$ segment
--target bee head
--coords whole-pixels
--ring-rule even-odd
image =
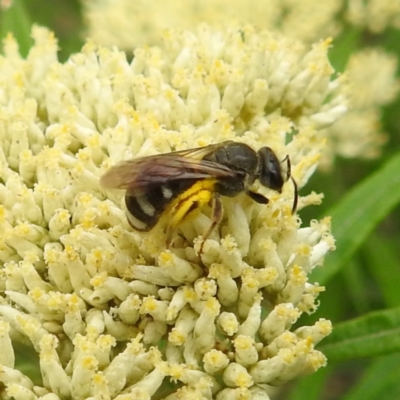
[[[292,214],[296,211],[298,199],[298,190],[296,182],[291,176],[291,165],[289,156],[285,157],[282,163],[287,162],[286,174],[284,176],[281,166],[281,164],[273,150],[268,147],[263,147],[258,152],[259,164],[258,178],[261,184],[280,193],[281,193],[283,185],[287,180],[291,179],[294,186],[294,197],[292,209]]]
[[[268,147],[263,147],[258,151],[259,161],[259,165],[258,178],[261,184],[264,186],[279,192],[281,192],[284,182],[284,178],[282,174],[281,164],[273,151]]]

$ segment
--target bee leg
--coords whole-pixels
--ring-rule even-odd
[[[166,233],[166,247],[169,248],[173,243],[173,235],[176,230],[176,227],[190,215],[191,213],[199,208],[198,200],[194,197],[188,197],[184,203],[185,207],[178,207],[182,204],[178,204],[172,212],[173,214],[173,219],[168,223]]]
[[[211,219],[212,221],[210,226],[206,233],[203,236],[203,241],[200,247],[199,254],[200,255],[201,255],[203,251],[203,247],[205,242],[208,238],[215,228],[215,227],[221,223],[223,216],[223,209],[219,194],[218,193],[214,193],[211,202]]]
[[[169,225],[167,226],[166,235],[166,247],[168,250],[171,246],[172,242],[172,236],[174,229]]]
[[[246,191],[246,194],[250,197],[255,201],[260,204],[268,204],[269,200],[269,199],[262,195],[256,192],[248,191]]]

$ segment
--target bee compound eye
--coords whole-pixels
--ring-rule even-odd
[[[273,150],[268,147],[263,147],[258,151],[259,159],[259,179],[261,184],[269,188],[277,191],[281,191],[284,181],[282,174],[281,165],[276,155]]]

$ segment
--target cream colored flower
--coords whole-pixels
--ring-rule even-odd
[[[191,30],[201,22],[206,22],[210,24],[225,25],[227,21],[239,21],[243,23],[250,23],[261,29],[267,29],[278,30],[285,35],[310,43],[338,33],[341,29],[341,24],[336,17],[342,6],[341,2],[334,0],[304,0],[300,2],[292,0],[270,0],[266,1],[252,0],[187,0],[183,2],[175,0],[152,1],[108,0],[99,1],[95,0],[82,0],[83,10],[87,25],[88,35],[98,43],[107,46],[116,46],[128,50],[144,44],[158,44],[161,39],[161,32],[166,29],[177,28]]]
[[[350,0],[347,5],[345,15],[349,22],[357,26],[364,27],[375,33],[379,33],[391,26],[396,28],[400,28],[400,0]]]
[[[148,399],[155,395],[169,399],[188,398],[268,398],[264,384],[280,384],[304,373],[310,373],[325,365],[326,359],[314,346],[331,331],[331,322],[322,320],[311,326],[291,329],[301,314],[314,312],[321,287],[308,281],[308,275],[334,246],[329,218],[303,227],[297,215],[291,215],[295,187],[288,181],[280,194],[258,186],[254,188],[270,197],[269,205],[259,205],[243,195],[223,199],[224,220],[205,244],[202,255],[197,254],[210,220],[206,209],[176,232],[181,239],[166,250],[164,233],[159,226],[146,235],[135,231],[127,223],[123,191],[106,190],[99,186],[99,177],[117,161],[231,140],[245,143],[256,149],[268,144],[282,160],[289,154],[293,177],[302,188],[317,166],[325,140],[320,131],[337,120],[347,109],[327,57],[329,42],[320,42],[309,48],[264,31],[258,33],[248,26],[218,30],[203,25],[195,33],[170,31],[165,35],[163,46],[137,48],[131,63],[122,52],[89,44],[63,64],[57,61],[57,43],[52,34],[37,26],[33,31],[35,43],[26,60],[20,57],[15,41],[9,37],[4,44],[5,56],[0,58],[0,263],[0,341],[2,345],[0,379],[9,398]],[[36,386],[15,367],[13,340],[29,341],[40,357],[41,386]],[[320,202],[322,196],[313,193],[299,198],[299,209]]]
[[[83,0],[83,8],[86,19],[88,35],[97,43],[108,46],[117,46],[130,52],[138,45],[160,43],[163,31],[170,28],[193,29],[202,21],[219,26],[224,26],[227,21],[239,21],[253,24],[262,29],[270,29],[306,43],[312,43],[326,37],[338,36],[346,25],[341,16],[343,12],[348,22],[375,32],[381,32],[389,26],[400,27],[400,0],[352,0],[348,2],[333,0],[304,0],[300,2],[292,0],[272,0],[266,1],[250,0],[189,0],[185,1],[167,0],[150,2],[123,0]],[[327,149],[323,157],[323,169],[331,169],[337,155],[355,158],[374,158],[379,156],[386,140],[380,126],[382,106],[391,102],[396,98],[398,85],[396,81],[396,61],[382,51],[362,51],[358,54],[351,54],[345,74],[350,74],[348,95],[352,100],[349,105],[350,113],[337,124],[325,132],[328,142]],[[371,99],[367,108],[355,99],[366,96],[369,98],[377,96],[376,100]],[[385,101],[378,100],[387,92]]]
[[[381,123],[381,107],[393,101],[399,93],[400,85],[398,79],[395,77],[398,63],[396,57],[381,50],[368,49],[354,54],[350,57],[347,68],[348,95],[349,101],[349,112],[341,119],[328,128],[326,134],[331,143],[326,147],[325,157],[322,158],[321,167],[331,168],[335,154],[350,158],[356,157],[363,158],[375,158],[380,155],[382,146],[386,141],[386,135],[382,132]]]
[[[189,0],[182,2],[175,0],[132,1],[126,0],[82,0],[83,10],[87,25],[88,34],[97,42],[107,46],[115,45],[128,50],[144,44],[158,44],[163,30],[172,28],[191,29],[202,22],[219,25],[229,21],[239,21],[243,23],[250,23],[260,28],[278,30],[287,36],[292,37],[308,42],[312,42],[324,37],[338,35],[345,27],[345,22],[342,17],[343,9],[345,21],[378,34],[390,26],[400,28],[400,0],[351,0],[347,2],[335,0],[304,0],[300,2],[293,0],[270,0],[266,1],[250,0]]]

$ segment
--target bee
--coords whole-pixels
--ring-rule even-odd
[[[294,186],[293,214],[297,209],[298,191],[296,183],[291,176],[291,165],[288,155],[280,162],[272,149],[268,147],[262,147],[257,152],[245,144],[232,141],[226,141],[221,143],[203,147],[134,159],[118,163],[102,176],[100,182],[103,187],[126,190],[125,198],[128,220],[131,226],[138,231],[148,231],[155,227],[162,215],[169,215],[167,226],[167,247],[170,247],[173,230],[192,212],[206,205],[211,205],[211,224],[203,236],[203,244],[216,227],[222,221],[223,209],[220,196],[233,197],[242,192],[258,203],[267,204],[270,199],[249,189],[257,178],[262,185],[280,193],[285,182],[291,178]],[[285,174],[281,166],[285,161],[287,166]]]

